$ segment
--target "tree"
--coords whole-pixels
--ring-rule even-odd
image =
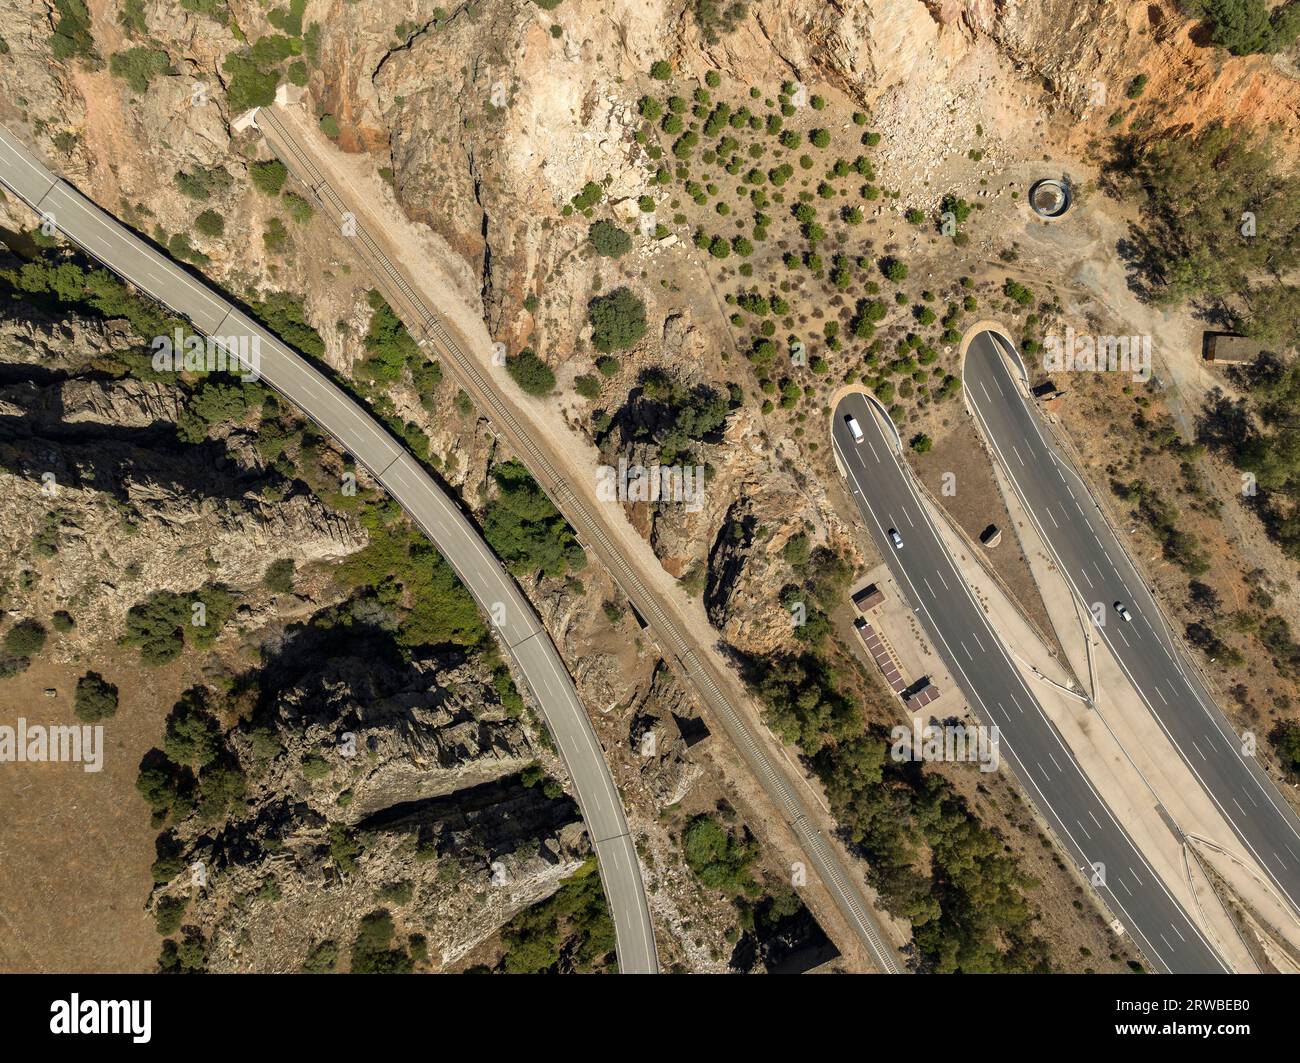
[[[906,264],[896,258],[888,257],[881,260],[881,270],[884,276],[895,284],[900,284],[908,278],[908,268]]]
[[[74,713],[82,722],[92,723],[113,716],[118,708],[118,688],[107,681],[98,673],[91,671],[80,677],[77,682],[74,697]]]
[[[178,764],[202,768],[213,762],[221,751],[223,743],[219,723],[206,709],[206,693],[202,687],[194,687],[184,692],[171,711],[165,724],[164,750],[168,758]]]
[[[668,81],[672,76],[673,72],[671,64],[667,61],[662,59],[656,61],[651,65],[649,73],[652,78],[662,81]]]
[[[687,864],[705,886],[733,895],[751,893],[758,887],[749,866],[757,856],[757,847],[753,842],[736,840],[713,816],[701,815],[691,821],[683,834],[683,848]]]
[[[630,347],[642,338],[647,328],[644,302],[627,287],[619,287],[607,295],[593,298],[588,305],[588,316],[593,328],[593,343],[597,350],[605,353]]]
[[[4,637],[4,646],[6,651],[16,657],[29,658],[42,650],[48,636],[45,629],[36,619],[26,618],[11,627]]]
[[[517,354],[506,359],[507,371],[513,380],[528,394],[540,397],[551,394],[555,386],[556,379],[552,370],[528,347]]]
[[[559,577],[571,568],[583,568],[586,559],[570,528],[522,464],[516,461],[509,461],[497,467],[492,475],[498,492],[486,508],[483,517],[483,533],[494,551],[516,575],[532,575],[538,572],[546,576]]]
[[[1211,39],[1235,55],[1246,55],[1261,52],[1272,52],[1291,43],[1284,38],[1289,33],[1294,41],[1293,14],[1285,12],[1293,3],[1284,4],[1277,9],[1271,19],[1267,0],[1204,0],[1195,5],[1213,25]]]
[[[607,220],[598,220],[589,227],[589,238],[598,253],[606,257],[619,258],[632,248],[632,238],[625,230]]]

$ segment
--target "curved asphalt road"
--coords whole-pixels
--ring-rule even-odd
[[[619,967],[625,973],[657,973],[658,965],[651,921],[635,847],[600,746],[560,656],[530,604],[463,514],[419,464],[369,413],[265,329],[137,237],[64,182],[55,178],[13,135],[0,126],[0,182],[40,214],[48,215],[63,234],[135,286],[212,338],[255,336],[260,347],[261,380],[278,390],[371,471],[438,548],[487,614],[503,616],[497,630],[534,694],[569,772],[593,844],[615,926]]]
[[[971,339],[962,369],[966,398],[986,439],[1078,599],[1088,608],[1100,602],[1105,620],[1098,630],[1146,705],[1237,836],[1296,912],[1300,910],[1300,821],[1253,756],[1243,755],[1241,738],[1236,736],[1169,629],[1146,584],[1078,474],[1039,422],[1037,410],[1026,399],[998,343],[1015,362],[1015,371],[1024,379],[1023,364],[1007,339],[985,330]],[[1123,601],[1133,619],[1124,623],[1113,607]]]
[[[1002,752],[1007,755],[1039,812],[1045,817],[1086,881],[1094,880],[1094,864],[1104,864],[1104,883],[1095,887],[1137,941],[1153,967],[1170,973],[1224,972],[1228,969],[1170,893],[1088,780],[1040,706],[962,578],[903,467],[896,436],[873,413],[873,401],[861,394],[848,394],[834,409],[832,431],[834,447],[847,474],[849,488],[865,523],[902,591],[981,723],[999,727]],[[856,444],[844,418],[851,413],[866,437]],[[895,549],[887,534],[895,528],[903,538],[903,549]]]

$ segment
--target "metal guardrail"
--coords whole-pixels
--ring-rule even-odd
[[[475,393],[547,495],[582,538],[594,545],[617,584],[643,617],[676,664],[721,721],[770,796],[775,799],[832,897],[885,973],[904,973],[895,951],[887,945],[859,893],[785,775],[763,747],[749,723],[725,695],[712,672],[591,513],[513,414],[475,361],[461,349],[434,313],[405,279],[273,113],[265,107],[257,112],[257,125],[265,121],[293,158],[283,160],[323,207],[349,226],[386,298],[421,346],[431,343]]]

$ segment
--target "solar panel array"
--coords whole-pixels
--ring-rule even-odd
[[[856,627],[867,649],[882,672],[888,685],[895,694],[901,694],[907,685],[897,664],[888,648],[879,634],[865,618],[859,618],[856,622]]]

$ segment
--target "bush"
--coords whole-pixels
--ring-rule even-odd
[[[927,435],[923,433],[918,433],[912,437],[909,443],[910,447],[917,453],[928,453],[933,447],[933,440]]]
[[[267,196],[275,197],[279,195],[288,175],[287,169],[282,162],[273,159],[254,163],[249,167],[250,177],[254,187]]]
[[[884,276],[895,284],[900,284],[908,278],[908,266],[896,258],[890,257],[882,260],[881,269]]]
[[[295,569],[295,561],[291,558],[283,558],[272,562],[265,571],[263,578],[263,585],[272,592],[285,594],[293,592]]]
[[[506,365],[507,371],[513,380],[528,394],[538,397],[548,395],[554,389],[556,381],[553,371],[530,348],[526,348],[517,355],[507,358]]]
[[[295,193],[289,192],[284,195],[285,204],[293,221],[301,224],[310,220],[314,213],[312,206],[307,200]]]
[[[226,91],[228,105],[232,114],[239,114],[255,107],[269,106],[273,103],[280,76],[274,69],[263,69],[252,57],[233,53],[226,56],[222,64],[223,68],[230,76]]]
[[[521,463],[511,460],[495,469],[493,475],[498,495],[487,505],[483,519],[483,533],[490,545],[511,571],[517,575],[541,574],[553,577],[563,576],[570,568],[582,568],[586,562],[585,555],[568,525]]]
[[[220,213],[209,209],[199,214],[195,220],[195,226],[201,234],[211,237],[218,237],[224,234],[224,218]]]
[[[80,677],[77,682],[74,697],[74,713],[82,722],[92,723],[113,716],[118,708],[118,688],[104,679],[100,674],[91,671]]]
[[[749,868],[758,855],[756,843],[737,840],[712,816],[700,815],[690,822],[683,835],[683,848],[687,864],[705,886],[733,895],[747,894],[755,891],[757,884]]]
[[[135,47],[123,52],[114,54],[110,60],[110,70],[113,75],[125,80],[134,93],[141,94],[147,91],[150,81],[155,77],[169,73],[171,68],[169,57],[165,51],[141,47]]]
[[[606,295],[592,299],[588,306],[588,316],[593,328],[593,343],[597,350],[606,353],[627,348],[635,344],[646,332],[645,306],[641,299],[625,287],[621,287]]]
[[[223,168],[219,166],[208,169],[198,169],[191,173],[179,172],[174,175],[173,180],[179,190],[192,199],[203,201],[210,199],[212,195],[222,193],[233,185],[233,177]]]
[[[706,40],[710,45],[717,44],[723,36],[732,33],[748,15],[747,0],[693,0],[693,13],[695,20]],[[712,87],[720,83],[720,78],[715,71],[709,71],[705,78]]]
[[[658,60],[653,63],[650,68],[649,73],[651,77],[657,80],[666,81],[672,77],[673,72],[671,64],[665,60]]]
[[[608,221],[600,220],[590,225],[588,235],[598,254],[608,257],[618,258],[631,249],[632,245],[631,236],[618,226]]]
[[[278,253],[286,248],[289,243],[288,233],[282,220],[278,217],[273,217],[268,220],[263,235],[263,242],[268,252]]]
[[[35,619],[28,618],[20,621],[10,628],[4,637],[4,648],[12,656],[29,658],[42,650],[47,637],[46,629]]]

